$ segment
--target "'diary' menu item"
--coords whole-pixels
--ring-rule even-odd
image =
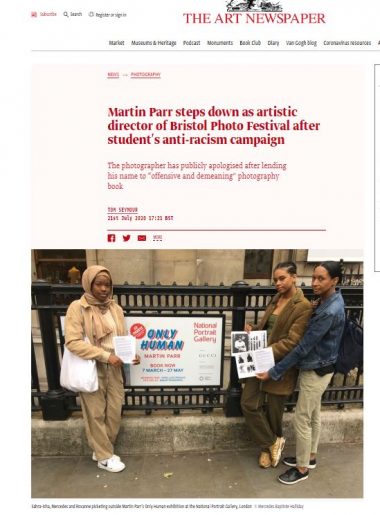
[[[275,365],[272,348],[267,346],[267,331],[257,331],[245,332],[233,331],[231,334],[231,354],[235,357],[238,374],[239,379],[256,376],[256,373],[265,372]]]

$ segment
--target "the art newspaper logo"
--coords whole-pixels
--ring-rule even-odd
[[[282,7],[280,2],[273,2],[265,0],[227,0],[227,12],[282,12]]]

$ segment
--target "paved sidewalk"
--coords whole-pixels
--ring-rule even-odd
[[[320,446],[317,468],[311,471],[308,480],[289,486],[278,483],[277,476],[288,468],[281,464],[275,469],[260,469],[257,463],[257,451],[231,451],[178,453],[170,454],[133,455],[126,457],[125,462],[127,466],[123,472],[114,474],[98,469],[96,463],[92,461],[90,456],[64,457],[32,457],[32,498],[79,499],[179,499],[183,498],[214,499],[266,499],[361,498],[363,494],[363,469],[362,444],[344,444],[325,444]],[[292,455],[295,449],[286,445],[285,455]]]

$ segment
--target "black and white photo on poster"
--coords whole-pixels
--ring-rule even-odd
[[[267,347],[267,333],[264,329],[260,331],[252,331],[248,332],[242,331],[231,331],[231,354],[234,355],[244,352],[257,350],[263,348]]]
[[[249,342],[248,337],[248,333],[243,331],[232,331],[231,334],[231,354],[233,355],[245,352],[249,350],[248,347]]]
[[[250,331],[248,334],[248,350],[250,350],[255,351],[266,347],[267,345],[267,332],[266,330],[263,330],[259,331]]]
[[[266,347],[254,351],[250,351],[239,354],[235,356],[236,365],[239,379],[243,379],[249,377],[255,377],[257,373],[268,371],[272,367],[275,365],[274,360],[273,351],[271,347]]]

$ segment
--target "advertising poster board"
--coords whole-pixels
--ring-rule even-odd
[[[136,349],[141,359],[141,366],[130,368],[131,386],[156,386],[160,387],[169,386],[177,387],[182,386],[221,386],[223,377],[223,360],[225,315],[190,316],[142,315],[126,316],[126,322],[128,333],[136,337]]]

